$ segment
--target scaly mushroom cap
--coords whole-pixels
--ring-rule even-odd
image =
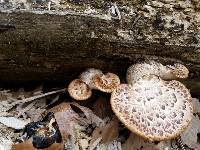
[[[191,120],[192,116],[193,109],[191,101],[192,99],[188,90],[184,85],[179,82],[174,80],[170,81],[164,81],[160,78],[156,76],[152,75],[144,76],[132,85],[126,84],[122,84],[115,89],[112,93],[111,98],[111,103],[112,109],[116,115],[125,125],[129,129],[133,132],[143,137],[153,141],[158,141],[162,140],[171,139],[175,137],[181,133],[188,125]]]
[[[102,71],[98,69],[93,68],[90,68],[86,69],[83,73],[82,71],[81,75],[78,77],[83,81],[92,89],[96,89],[96,88],[93,81],[93,77],[96,75],[103,75]]]
[[[90,96],[91,98],[92,93],[91,89],[89,87],[86,83],[79,79],[76,79],[72,81],[71,82],[68,87],[68,91],[70,96],[75,99],[78,100],[85,100],[89,98]]]
[[[160,63],[153,61],[151,61],[147,63],[138,63],[130,66],[127,71],[126,78],[128,84],[134,84],[134,82],[135,82],[143,76],[146,75],[156,75],[163,79],[164,80],[171,80],[179,78],[185,78],[187,77],[189,72],[187,68],[183,65],[179,64],[178,63],[173,65],[174,66],[169,65],[165,66]]]
[[[120,81],[119,77],[115,74],[111,73],[105,73],[107,74],[100,75],[96,75],[93,79],[95,85],[97,89],[103,92],[110,93],[116,88],[120,85]]]
[[[176,65],[175,63],[172,67],[171,65],[166,66],[170,68],[173,75],[178,78],[187,78],[189,73],[189,71],[184,65],[176,63]]]

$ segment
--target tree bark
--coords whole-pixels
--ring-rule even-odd
[[[86,68],[91,67],[99,68],[106,72],[109,71],[119,74],[123,79],[129,65],[135,62],[153,59],[166,64],[177,62],[182,62],[190,69],[190,75],[189,79],[195,79],[199,83],[200,69],[200,51],[198,38],[195,44],[193,40],[187,38],[180,42],[186,31],[177,33],[172,30],[164,29],[160,29],[162,24],[163,20],[159,20],[158,14],[155,15],[151,21],[141,27],[140,23],[145,21],[146,17],[136,17],[128,18],[122,15],[122,19],[117,20],[112,18],[104,18],[103,15],[97,15],[74,13],[61,13],[49,11],[37,12],[39,11],[17,11],[1,10],[0,15],[0,73],[1,75],[0,82],[10,82],[49,81],[64,81],[68,82],[79,75],[78,74]],[[174,44],[171,39],[161,37],[155,38],[154,36],[162,33],[166,31],[174,35],[176,39]],[[194,38],[195,34],[190,34],[190,37]],[[198,24],[196,22],[196,30],[198,30]],[[154,28],[151,33],[150,26]],[[142,33],[148,33],[148,35],[141,34]],[[145,25],[149,25],[147,29]],[[153,38],[148,39],[150,36]]]

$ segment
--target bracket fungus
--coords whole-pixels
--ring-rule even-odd
[[[110,93],[116,88],[120,85],[120,80],[118,76],[116,74],[110,73],[103,74],[101,70],[92,68],[89,68],[79,75],[79,79],[76,79],[71,82],[68,87],[68,91],[71,97],[72,97],[77,100],[85,100],[92,96],[92,89],[94,89],[99,90],[103,92]]]
[[[187,78],[189,73],[188,69],[183,65],[178,63],[177,63],[173,65],[167,65],[165,66],[160,63],[153,61],[148,62],[150,63],[143,62],[145,63],[138,63],[130,66],[127,71],[126,78],[128,84],[132,84],[138,80],[138,79],[144,75],[152,75],[150,74],[156,75],[160,77],[164,80],[170,80],[180,78]]]
[[[139,135],[152,141],[157,141],[171,139],[179,135],[189,124],[191,120],[193,111],[192,103],[192,99],[190,94],[188,90],[183,84],[178,81],[173,80],[171,81],[163,81],[160,77],[153,75],[146,75],[137,80],[133,85],[127,84],[122,84],[113,91],[111,95],[111,105],[112,109],[116,115],[121,121],[129,129],[133,132]]]

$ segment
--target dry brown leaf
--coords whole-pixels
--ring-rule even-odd
[[[122,149],[125,150],[164,150],[165,148],[168,149],[166,148],[170,149],[171,145],[170,147],[170,141],[164,141],[157,144],[155,144],[146,140],[139,136],[135,134],[131,133],[129,137],[126,142],[122,145]]]
[[[78,118],[80,118],[71,108],[70,104],[68,103],[62,103],[58,105],[48,111],[49,112],[53,112],[57,123],[63,139],[66,140],[68,139],[69,135],[73,135],[72,136],[75,134],[74,129],[75,124],[79,123],[77,122]]]
[[[77,107],[83,112],[87,119],[89,125],[90,124],[95,123],[96,125],[96,126],[100,127],[105,125],[105,122],[100,118],[93,113],[93,111],[86,107],[80,106],[79,104],[75,103],[70,103],[70,105],[73,105]]]
[[[114,119],[104,126],[102,127],[98,127],[93,131],[92,135],[92,139],[90,143],[91,146],[98,138],[101,138],[103,143],[108,143],[112,141],[117,139],[118,135],[119,122],[117,118],[114,118]]]
[[[29,140],[18,144],[15,144],[13,145],[11,150],[40,150],[36,148],[35,148],[32,143],[33,142]],[[43,149],[41,150],[63,150],[64,148],[64,147],[63,143],[55,143],[50,146],[50,147]]]
[[[75,136],[75,128],[73,128],[77,125],[88,125],[94,123],[98,126],[103,125],[104,123],[104,121],[100,119],[100,118],[93,114],[93,112],[89,109],[85,107],[81,106],[76,103],[62,103],[47,111],[50,112],[54,112],[54,115],[56,120],[59,127],[59,129],[62,135],[63,139],[67,139],[69,135],[74,136]],[[84,114],[78,114],[72,109],[71,105],[72,105],[79,108],[82,112]],[[83,116],[86,116],[86,118],[81,117]]]
[[[62,136],[63,140],[67,140],[69,136],[70,135],[74,136],[75,135],[74,128],[75,124],[77,124],[78,123],[76,118],[78,118],[77,113],[76,115],[73,111],[69,110],[67,110],[63,112],[59,112],[55,113],[55,118],[57,122],[58,126]]]

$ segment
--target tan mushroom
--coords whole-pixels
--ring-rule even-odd
[[[153,75],[146,75],[136,81],[133,85],[127,84],[122,84],[115,89],[111,95],[111,103],[112,109],[116,115],[125,125],[129,129],[133,132],[139,135],[152,141],[158,141],[162,140],[171,139],[175,137],[181,133],[187,127],[191,120],[192,116],[193,109],[191,100],[192,100],[191,96],[187,88],[183,84],[178,81],[173,80],[171,81],[163,81],[160,77]]]
[[[189,71],[184,65],[176,63],[177,64],[172,65],[174,66],[170,65],[167,65],[168,68],[170,68],[170,72],[169,75],[173,75],[171,77],[171,79],[174,78],[172,79],[179,78],[187,78],[189,73]]]
[[[149,75],[151,74],[156,75],[160,77],[164,80],[170,80],[180,78],[187,78],[188,76],[189,71],[188,70],[184,65],[180,64],[169,65],[165,66],[160,63],[153,61],[148,62],[150,63],[143,62],[145,63],[138,63],[130,66],[127,71],[126,78],[128,84],[132,84],[138,80],[138,79],[144,75]]]
[[[120,84],[120,80],[118,76],[116,74],[110,73],[103,74],[101,70],[92,68],[90,68],[88,69],[81,74],[79,78],[83,81],[92,89],[101,90],[99,91],[110,93]]]
[[[102,71],[98,69],[93,68],[89,68],[87,69],[82,73],[81,73],[79,77],[80,79],[81,80],[85,82],[91,89],[96,89],[96,87],[93,81],[94,76],[97,75],[103,75]]]
[[[85,100],[91,97],[92,93],[91,89],[89,87],[86,83],[79,79],[76,79],[72,81],[71,82],[68,87],[68,91],[70,96],[75,99],[78,100]]]
[[[82,73],[80,74],[79,79],[76,79],[74,80],[69,84],[68,91],[71,97],[77,100],[84,100],[88,99],[91,95],[92,93],[92,89],[94,89],[109,93],[111,93],[119,84],[120,86],[120,81],[119,77],[115,74],[111,73],[103,74],[101,70],[92,68],[89,68]]]
[[[119,77],[115,74],[111,73],[105,73],[107,74],[100,75],[96,75],[93,79],[95,85],[97,89],[103,92],[110,93],[116,88],[120,85],[120,81]]]

